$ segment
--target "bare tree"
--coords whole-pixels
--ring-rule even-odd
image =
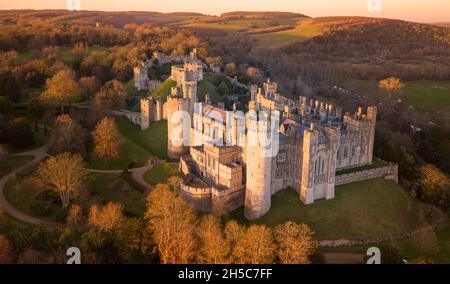
[[[93,138],[95,143],[94,153],[97,157],[108,160],[115,157],[119,155],[122,143],[121,141],[119,132],[115,123],[114,118],[105,117],[103,120],[98,123],[95,129],[92,133]]]
[[[194,233],[194,227],[196,218],[193,209],[186,204],[181,197],[171,190],[169,186],[164,184],[158,184],[148,198],[148,207],[145,216],[149,221],[149,223],[154,233],[154,238],[160,257],[161,262],[165,264],[185,264],[195,262],[195,258],[197,253],[198,243]]]
[[[213,215],[206,215],[202,220],[199,226],[198,230],[198,234],[200,241],[200,247],[198,259],[199,263],[214,264],[221,264],[230,263],[229,255],[230,249],[229,243],[225,241],[224,235],[221,227],[220,220],[217,216]]]
[[[300,224],[290,221],[283,224],[276,226],[274,230],[275,239],[278,247],[277,251],[277,255],[280,263],[285,264],[310,264],[310,257],[318,247],[318,242],[313,239],[314,232],[305,224]]]
[[[37,173],[43,184],[59,194],[63,208],[67,208],[69,206],[71,199],[78,195],[82,184],[88,179],[89,175],[85,168],[85,164],[80,154],[73,155],[69,153],[64,153],[48,159],[39,166]]]
[[[122,224],[123,220],[123,205],[121,204],[109,202],[103,207],[99,207],[96,205],[91,206],[89,216],[89,223],[99,229],[108,232],[112,232],[119,228]]]

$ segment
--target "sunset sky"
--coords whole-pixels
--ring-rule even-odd
[[[450,22],[450,0],[381,0],[381,12],[370,12],[367,6],[367,1],[379,1],[377,0],[225,0],[129,0],[80,0],[82,10],[131,11],[189,12],[198,12],[206,14],[218,14],[231,11],[286,11],[302,13],[313,17],[324,16],[364,16],[394,18],[423,22]],[[0,9],[64,9],[67,5],[67,0],[0,0]]]

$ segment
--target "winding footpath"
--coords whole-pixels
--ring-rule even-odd
[[[34,157],[35,158],[22,166],[15,169],[0,179],[0,209],[14,218],[25,223],[45,228],[53,228],[64,227],[67,225],[60,223],[56,223],[40,219],[29,215],[19,210],[8,202],[5,196],[5,187],[8,182],[22,172],[33,167],[47,157],[47,153],[52,143],[51,139],[43,146],[37,149],[31,151],[13,154],[15,156],[21,156],[25,155]],[[152,165],[146,165],[140,168],[130,169],[133,179],[138,183],[144,187],[150,188],[150,185],[144,180],[144,174],[154,166]],[[94,173],[115,174],[124,172],[121,170],[105,170],[87,169],[89,172]]]
[[[47,156],[47,152],[51,144],[51,140],[43,146],[37,149],[19,154],[15,154],[15,156],[23,155],[27,155],[34,156],[33,160],[22,166],[15,169],[11,172],[0,179],[0,208],[5,212],[16,219],[25,223],[31,224],[37,226],[48,228],[64,227],[64,224],[55,223],[39,219],[26,214],[12,206],[6,199],[4,194],[5,186],[10,179],[14,178],[18,174],[36,165],[41,161]]]

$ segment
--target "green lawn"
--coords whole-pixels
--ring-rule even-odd
[[[168,159],[167,154],[167,121],[161,121],[152,123],[149,129],[141,130],[140,126],[132,124],[126,117],[116,117],[115,121],[121,134],[123,143],[121,153],[119,157],[115,158],[108,162],[104,160],[95,158],[92,154],[86,159],[90,168],[108,170],[122,170],[128,168],[128,166],[137,167],[142,167],[152,155],[157,156],[162,159]],[[92,153],[93,145],[90,146]]]
[[[145,173],[144,178],[149,184],[154,185],[158,184],[159,183],[164,183],[172,176],[180,176],[181,174],[179,171],[166,162],[160,162],[160,163],[153,167],[152,169]]]
[[[152,92],[151,96],[158,96],[162,98],[164,102],[168,99],[167,98],[171,93],[171,91],[172,87],[176,87],[176,82],[172,80],[169,78],[160,85],[157,89]]]
[[[206,79],[199,82],[198,83],[197,94],[197,98],[199,102],[204,102],[205,98],[205,95],[208,94],[213,104],[215,104],[221,101],[221,96],[216,87],[216,86]]]
[[[284,190],[272,197],[272,207],[267,215],[253,223],[266,224],[272,226],[291,220],[308,224],[316,233],[317,239],[338,239],[343,238],[356,239],[399,234],[418,228],[421,224],[420,218],[421,206],[399,186],[393,182],[380,179],[374,179],[361,182],[338,186],[336,190],[336,199],[327,201],[323,200],[307,206],[301,202],[297,193],[291,189]],[[246,220],[243,214],[243,207],[230,214],[230,218],[235,219],[242,223],[248,224],[252,222]]]
[[[426,111],[432,112],[441,111],[450,111],[450,82],[428,81],[416,81],[412,82],[407,82],[405,85],[404,91],[406,102],[421,110]]]
[[[8,157],[6,162],[1,164],[0,167],[0,178],[1,178],[10,172],[14,169],[22,166],[28,162],[34,159],[34,157],[29,155],[24,155],[22,156],[10,156]]]
[[[152,123],[149,128],[145,130],[141,130],[140,126],[133,124],[123,117],[117,117],[116,120],[117,125],[123,137],[145,150],[150,154],[157,156],[162,159],[167,159],[167,143],[168,139],[167,128],[167,121],[165,120],[160,121]]]

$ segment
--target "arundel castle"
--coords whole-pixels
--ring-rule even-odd
[[[233,110],[227,111],[222,107],[212,105],[207,95],[203,103],[198,105],[197,94],[197,82],[203,79],[204,64],[193,54],[177,59],[181,64],[172,67],[172,79],[177,82],[166,102],[156,96],[141,100],[141,127],[148,128],[151,122],[164,119],[168,119],[168,153],[170,157],[180,159],[179,167],[185,177],[181,187],[183,195],[196,209],[207,212],[215,211],[220,213],[229,212],[244,205],[246,217],[251,220],[258,219],[267,213],[271,206],[271,196],[289,186],[298,192],[300,201],[308,205],[320,199],[330,200],[335,197],[336,171],[372,164],[377,107],[368,107],[366,111],[361,108],[354,114],[342,113],[342,109],[331,104],[301,97],[297,100],[288,99],[277,92],[277,84],[268,80],[259,88],[255,85],[250,85],[251,100],[248,105],[249,113],[256,114],[263,111],[273,114],[268,118],[269,123],[260,125],[251,120],[234,106]],[[265,133],[268,137],[273,136],[270,125],[276,122],[277,152],[273,155],[262,155],[266,147],[257,143],[249,143],[250,136],[256,133]],[[184,111],[189,114],[191,122],[188,128],[181,126],[182,122],[175,114],[180,111]],[[190,141],[190,145],[175,143],[173,133],[176,128],[183,130],[178,133]],[[375,173],[379,175],[396,175],[390,167],[387,171]]]

